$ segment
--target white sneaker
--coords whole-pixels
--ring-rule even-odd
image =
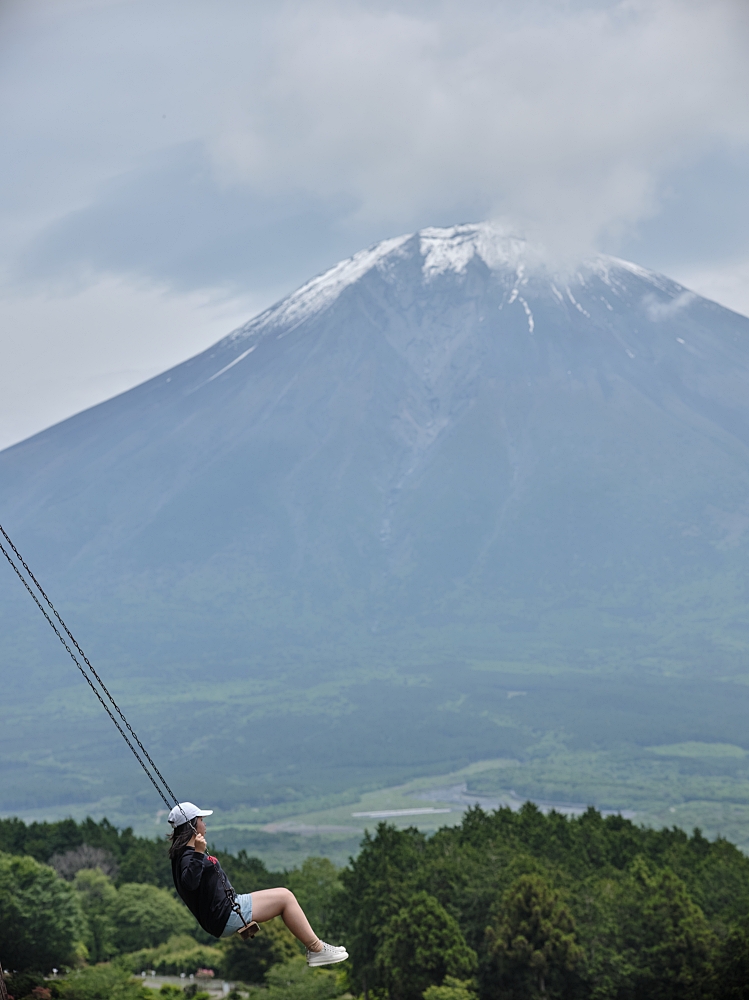
[[[322,941],[322,951],[315,952],[307,949],[306,955],[308,967],[321,966],[338,963],[348,959],[348,954],[345,947],[340,947],[332,946]]]

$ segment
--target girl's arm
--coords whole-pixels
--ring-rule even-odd
[[[203,871],[204,863],[204,852],[196,850],[190,851],[185,851],[181,859],[181,878],[182,884],[187,890],[194,891],[199,887]]]

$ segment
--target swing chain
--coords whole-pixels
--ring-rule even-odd
[[[0,541],[0,550],[40,610],[88,684],[133,753],[166,806],[171,809],[171,805],[143,760],[124,731],[68,644],[48,614]],[[7,538],[5,531],[0,527],[0,531]],[[165,782],[165,788],[170,791]],[[140,741],[135,737],[141,747]],[[128,729],[132,730],[128,724]]]
[[[45,592],[2,525],[0,523],[0,531],[14,553],[75,648],[98,683],[162,784],[171,797],[172,802],[177,802],[176,797],[143,744],[137,736],[106,686]],[[143,768],[147,770],[144,763],[115,719],[69,647],[4,548],[0,542],[0,548],[58,637],[121,733]],[[170,806],[160,790],[156,786],[163,801]],[[155,782],[149,773],[149,777],[155,785]]]
[[[10,555],[0,541],[0,550],[39,609],[134,755],[162,800],[170,811],[175,804],[187,819],[176,797],[143,744],[140,740],[88,658],[2,525],[0,523],[0,532],[35,586],[73,646],[77,651],[144,756],[140,755],[88,674]],[[237,933],[245,940],[253,937],[259,928],[256,921],[246,923],[234,891],[228,883],[221,867],[217,865],[226,895],[232,909],[240,918],[242,926]],[[1,966],[0,966],[0,1000],[9,1000]],[[171,803],[144,761],[145,757],[171,799]]]
[[[238,915],[242,922],[242,927],[238,929],[237,934],[245,941],[254,937],[259,929],[257,922],[252,920],[248,923],[246,922],[237,899],[236,891],[228,883],[219,863],[217,866],[223,884],[224,890],[234,912]]]

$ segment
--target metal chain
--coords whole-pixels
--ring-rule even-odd
[[[171,803],[166,797],[148,768],[79,661],[1,542],[0,550],[40,610],[138,761],[162,800],[169,809],[179,802],[171,789],[90,661],[65,623],[1,524],[0,531],[75,648],[104,692],[127,729],[171,797]],[[229,884],[219,863],[218,869],[226,895],[231,907],[242,920],[243,926],[247,925],[238,902],[235,890]]]
[[[49,598],[1,524],[0,531],[8,543],[67,635],[113,706],[145,757],[162,783],[163,786],[171,797],[173,803],[178,802],[176,797],[156,765],[130,725],[99,675],[57,611]]]
[[[242,920],[243,926],[247,926],[246,922],[237,899],[236,891],[228,882],[217,858],[217,868],[222,881],[225,893],[230,903],[231,907]]]
[[[171,804],[157,783],[154,777],[126,734],[72,650],[23,576],[4,546],[0,543],[0,550],[44,616],[62,644],[131,750],[150,780],[162,800],[169,810],[177,801],[167,784],[154,765],[154,769],[161,779],[166,789],[172,797]],[[142,749],[142,745],[135,735],[111,696],[106,692],[138,744]],[[7,540],[7,535],[0,525],[0,530]],[[144,752],[147,758],[151,760],[150,756]],[[92,667],[92,672],[98,678]]]

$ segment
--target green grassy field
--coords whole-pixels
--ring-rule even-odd
[[[308,854],[326,855],[341,864],[357,849],[362,833],[382,819],[427,830],[458,822],[470,803],[519,805],[526,798],[557,809],[597,808],[623,812],[644,825],[700,827],[708,836],[723,835],[749,852],[749,755],[745,747],[749,692],[746,673],[726,671],[722,659],[676,669],[669,658],[648,663],[644,656],[627,667],[590,649],[574,663],[549,649],[544,654],[541,631],[523,657],[512,641],[485,641],[486,652],[462,659],[396,654],[397,636],[379,637],[376,651],[345,646],[326,660],[323,651],[307,652],[303,671],[291,653],[203,670],[197,663],[162,663],[158,673],[138,664],[104,660],[101,668],[132,722],[179,795],[217,809],[211,827],[217,846],[254,853],[275,868],[296,864]],[[66,683],[6,692],[0,729],[3,788],[2,815],[36,819],[101,817],[150,837],[167,834],[164,810],[118,735],[82,682],[66,673]],[[68,670],[54,648],[49,661]],[[191,720],[186,733],[180,719]]]
[[[606,811],[622,812],[637,823],[658,828],[677,826],[689,831],[698,826],[710,840],[721,835],[749,853],[749,754],[736,745],[691,742],[646,748],[622,747],[616,750],[592,752],[566,750],[548,740],[531,751],[526,760],[498,759],[479,762],[451,773],[424,778],[362,794],[357,799],[290,815],[267,823],[252,822],[252,816],[219,815],[212,820],[211,833],[219,845],[234,850],[245,847],[277,866],[295,864],[304,853],[323,853],[340,865],[355,850],[362,831],[384,820],[399,827],[415,826],[429,833],[442,826],[458,824],[472,800],[489,809],[501,804],[516,808],[528,798],[544,807],[574,814],[590,805]]]
[[[574,814],[591,805],[605,811],[621,812],[639,824],[657,827],[677,826],[689,831],[698,826],[708,838],[725,837],[749,854],[749,753],[735,744],[690,741],[644,748],[625,746],[603,751],[569,750],[561,738],[548,735],[525,752],[523,760],[504,757],[480,761],[451,772],[421,777],[394,786],[322,797],[318,801],[256,808],[218,809],[210,821],[209,836],[215,845],[233,852],[243,849],[263,859],[270,868],[293,867],[308,855],[324,855],[341,865],[357,851],[363,832],[385,821],[398,827],[415,826],[427,832],[459,823],[466,808],[476,801],[488,810],[502,804],[516,809],[529,798],[543,807]],[[167,833],[163,814],[123,815],[123,802],[114,797],[94,804],[94,810],[82,805],[59,813],[81,819],[91,810],[120,823],[131,822],[138,834],[155,837]],[[55,818],[49,809],[30,813],[27,818]]]

